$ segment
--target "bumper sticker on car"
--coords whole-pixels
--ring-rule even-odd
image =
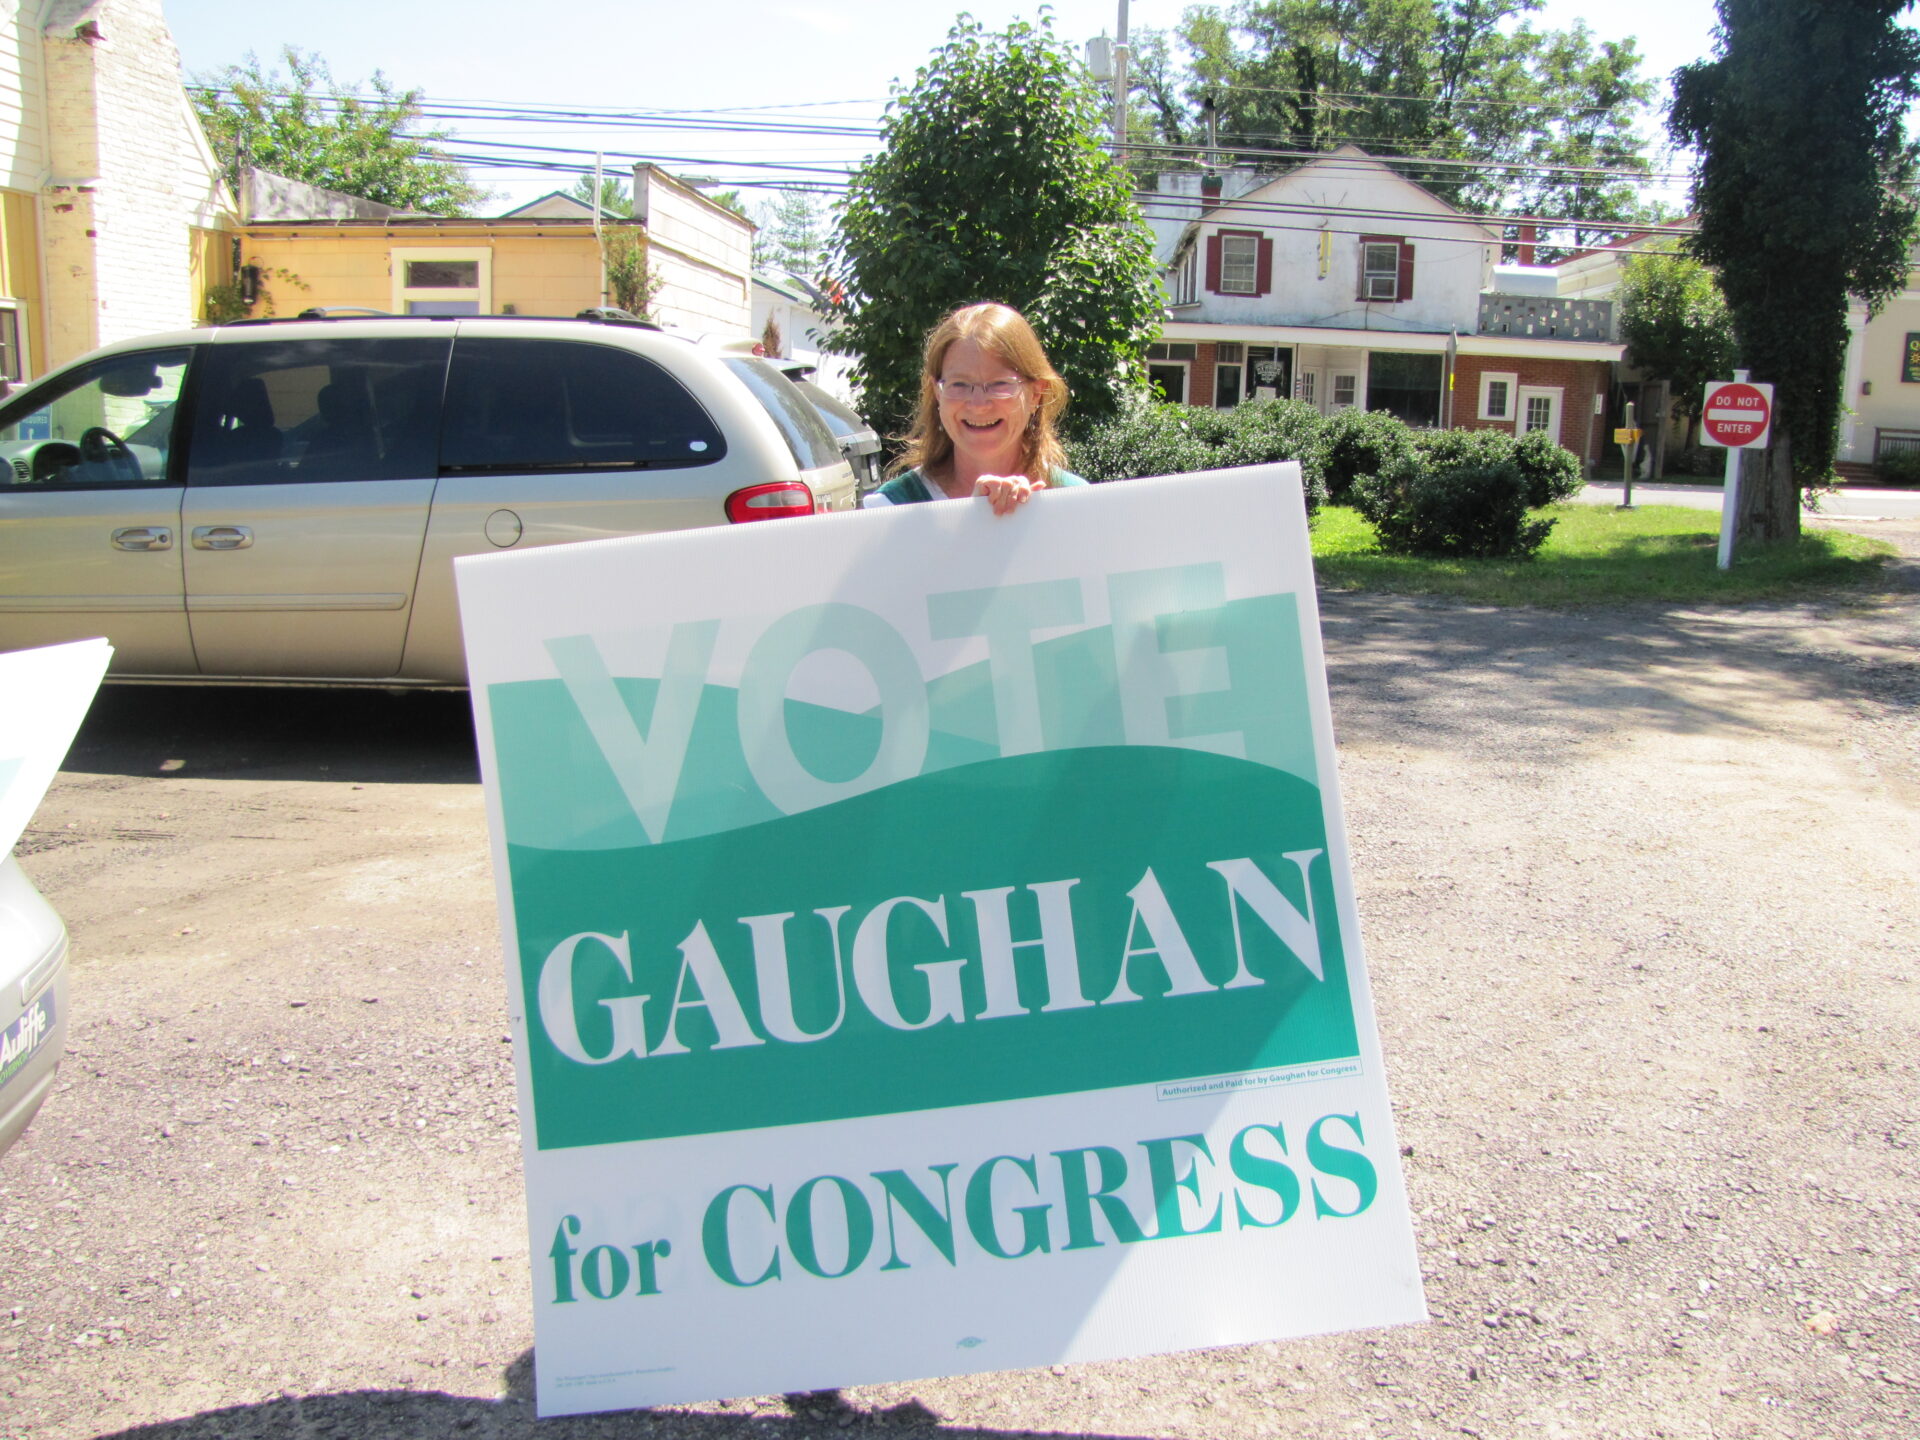
[[[49,988],[31,1002],[16,1021],[0,1035],[0,1089],[20,1074],[53,1030],[55,1015],[54,992]]]

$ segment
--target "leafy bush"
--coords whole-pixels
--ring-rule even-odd
[[[1383,412],[1368,412],[1354,407],[1337,411],[1323,422],[1321,437],[1321,472],[1330,503],[1349,503],[1356,479],[1377,474],[1385,466],[1410,452],[1412,435],[1405,423]]]
[[[1426,469],[1515,466],[1516,443],[1513,436],[1505,430],[1484,428],[1469,430],[1422,429],[1411,432],[1411,442],[1417,456]]]
[[[1554,525],[1551,520],[1529,520],[1525,478],[1512,455],[1501,456],[1498,443],[1446,440],[1420,448],[1441,453],[1429,457],[1414,449],[1354,483],[1354,503],[1375,526],[1381,548],[1391,553],[1430,556],[1494,558],[1525,558],[1536,554]],[[1429,432],[1432,436],[1494,434],[1512,443],[1502,432]]]
[[[1301,462],[1308,513],[1313,514],[1326,497],[1321,468],[1320,433],[1324,423],[1313,406],[1292,400],[1252,401],[1227,410],[1142,400],[1128,407],[1117,419],[1097,426],[1069,445],[1069,468],[1095,482],[1295,460]]]
[[[1554,441],[1543,431],[1533,431],[1522,437],[1515,446],[1515,457],[1526,488],[1527,504],[1534,508],[1569,501],[1579,494],[1585,484],[1581,463],[1577,456]]]
[[[1874,462],[1878,478],[1886,484],[1903,486],[1920,484],[1920,450],[1894,450],[1883,454]]]
[[[1118,417],[1093,427],[1081,438],[1068,442],[1068,468],[1090,481],[1097,482],[1217,468],[1232,462],[1220,458],[1227,428],[1220,419],[1222,412],[1197,407],[1139,399],[1127,404]]]

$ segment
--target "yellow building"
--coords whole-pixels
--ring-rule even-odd
[[[589,207],[556,195],[496,218],[451,218],[403,212],[254,170],[244,186],[241,260],[253,316],[297,314],[309,308],[372,310],[397,314],[507,314],[569,317],[588,307],[616,303],[605,288],[599,239]],[[644,238],[648,266],[659,286],[648,309],[661,322],[701,332],[745,336],[750,329],[752,223],[652,165],[634,170],[635,215],[632,219],[603,218],[602,231],[637,233]]]
[[[242,258],[260,292],[251,314],[290,316],[310,307],[366,309],[398,314],[511,314],[565,317],[602,303],[600,249],[590,220],[516,219],[454,219],[397,216],[378,219],[292,220],[248,223],[242,230]]]

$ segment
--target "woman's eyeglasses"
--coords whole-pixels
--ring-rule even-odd
[[[1008,378],[982,383],[941,379],[936,381],[936,387],[943,398],[962,404],[978,400],[1005,401],[1017,396],[1025,382],[1018,378]]]

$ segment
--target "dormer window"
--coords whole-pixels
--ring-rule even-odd
[[[1400,237],[1380,236],[1361,236],[1360,241],[1360,273],[1357,299],[1363,303],[1394,303],[1412,298],[1414,247]]]
[[[1177,306],[1194,304],[1198,302],[1197,275],[1197,247],[1190,246],[1179,257],[1169,271],[1171,296],[1170,303]]]
[[[1224,233],[1221,237],[1221,278],[1220,289],[1223,294],[1257,295],[1258,236]]]
[[[1222,230],[1207,238],[1207,264],[1206,287],[1209,292],[1224,295],[1255,297],[1266,295],[1272,288],[1273,241],[1256,230]]]

